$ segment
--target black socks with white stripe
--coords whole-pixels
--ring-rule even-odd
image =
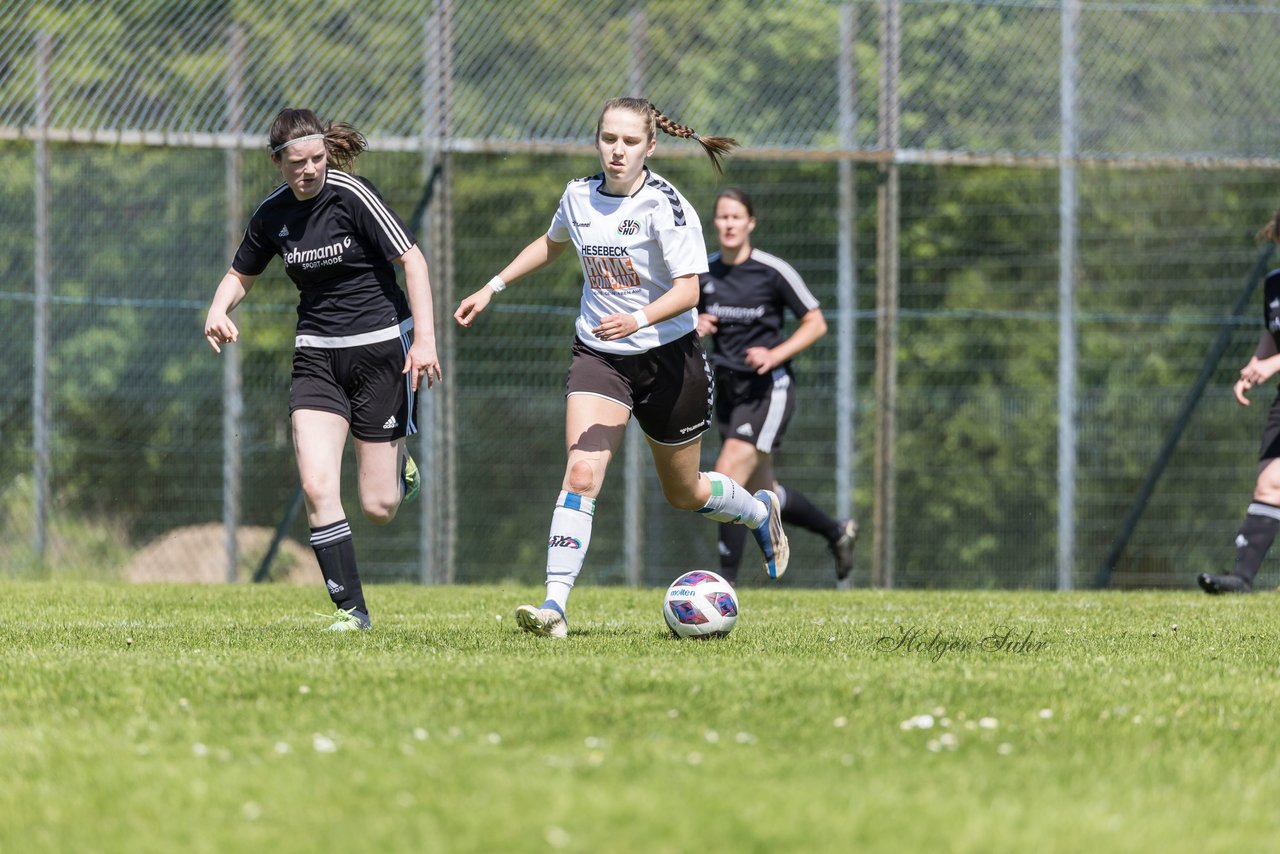
[[[834,519],[818,508],[802,492],[779,485],[777,490],[782,506],[781,517],[785,527],[797,526],[813,532],[825,538],[829,544],[834,544],[841,536],[840,524]]]
[[[368,613],[357,568],[353,539],[347,520],[343,519],[337,522],[311,529],[310,543],[317,557],[330,597],[338,609],[346,611],[354,609],[367,619]]]
[[[1249,506],[1245,520],[1239,530],[1235,541],[1236,547],[1236,558],[1235,567],[1232,574],[1239,577],[1251,585],[1267,552],[1280,531],[1280,507],[1253,501]]]

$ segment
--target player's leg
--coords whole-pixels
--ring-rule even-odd
[[[852,573],[854,566],[854,549],[858,533],[858,526],[853,519],[838,521],[813,504],[809,498],[798,490],[775,483],[774,491],[778,494],[783,507],[782,516],[785,525],[793,531],[796,526],[814,532],[825,539],[835,561],[837,578],[842,581]]]
[[[404,488],[401,472],[408,457],[404,438],[389,441],[367,441],[357,438],[353,441],[356,449],[358,491],[362,512],[367,519],[377,525],[384,525],[393,520],[401,502]]]
[[[373,524],[384,525],[393,520],[402,501],[414,498],[419,488],[419,477],[416,465],[408,453],[407,437],[417,433],[416,418],[417,401],[408,376],[402,373],[408,342],[407,335],[402,338],[345,350],[342,360],[349,363],[346,368],[351,410],[351,431],[355,439],[358,492],[363,513]]]
[[[334,623],[332,629],[368,627],[369,618],[357,567],[352,535],[340,499],[341,459],[348,431],[348,422],[344,417],[333,412],[309,409],[295,409],[292,414],[294,445],[311,534],[310,541],[325,580],[327,591],[336,608],[349,616]]]
[[[1252,593],[1254,580],[1268,551],[1280,530],[1280,459],[1273,458],[1261,460],[1252,501],[1248,507],[1245,518],[1235,537],[1236,555],[1233,571],[1226,575],[1200,574],[1198,581],[1203,590],[1211,594],[1235,592],[1240,593]]]
[[[1201,574],[1196,579],[1202,589],[1211,594],[1233,592],[1252,593],[1253,580],[1280,527],[1280,394],[1272,402],[1260,442],[1258,471],[1252,501],[1236,537],[1236,560],[1233,572],[1225,575]]]
[[[764,568],[769,577],[776,578],[785,573],[789,559],[789,546],[782,527],[780,502],[771,490],[762,490],[753,494],[735,480],[717,472],[699,472],[700,452],[700,438],[680,445],[666,445],[649,438],[649,443],[659,481],[667,502],[678,509],[694,511],[719,522],[744,526],[751,530],[762,550]]]
[[[583,566],[590,542],[595,506],[609,461],[620,445],[630,413],[631,387],[622,374],[628,360],[596,351],[575,339],[566,385],[566,469],[553,513],[548,540],[546,570],[546,598],[542,606],[520,605],[516,610],[517,625],[526,632],[560,638],[568,636],[565,612],[569,595]]]
[[[711,423],[711,373],[698,338],[692,334],[646,353],[648,386],[637,394],[635,416],[648,441],[665,499],[675,508],[697,512],[719,522],[744,524],[752,531],[763,552],[765,570],[774,579],[785,572],[790,552],[782,526],[779,501],[771,490],[762,490],[754,495],[740,483],[721,473],[700,471],[701,435]]]
[[[757,470],[762,461],[767,462],[767,455],[761,454],[751,442],[729,437],[724,439],[713,470],[743,484],[751,493],[763,488],[772,488],[771,469],[768,475],[769,482],[758,483]],[[720,574],[730,581],[736,582],[747,536],[747,530],[744,526],[722,522],[719,526],[718,548],[720,563]]]

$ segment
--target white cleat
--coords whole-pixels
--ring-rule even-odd
[[[335,632],[369,630],[371,626],[369,616],[353,608],[349,610],[338,609],[336,615],[319,615],[336,620],[326,630]]]
[[[754,497],[766,503],[769,509],[767,521],[752,531],[763,553],[763,566],[769,577],[775,579],[782,577],[786,570],[789,562],[789,544],[781,522],[781,503],[777,495],[772,490],[761,490],[755,493]]]
[[[567,638],[567,623],[564,615],[554,608],[538,608],[531,605],[520,605],[515,612],[515,618],[519,626],[523,631],[540,636],[556,638]]]

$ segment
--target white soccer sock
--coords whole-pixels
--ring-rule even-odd
[[[566,491],[560,491],[553,515],[548,542],[546,577],[547,600],[556,604],[564,613],[571,589],[584,564],[590,541],[596,500]]]
[[[757,528],[768,519],[769,507],[750,493],[746,489],[731,478],[716,472],[700,472],[701,476],[707,478],[711,485],[711,495],[706,505],[698,512],[716,521],[743,524],[752,529]]]

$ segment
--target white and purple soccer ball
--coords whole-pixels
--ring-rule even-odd
[[[736,623],[739,611],[739,602],[733,586],[724,578],[714,572],[695,570],[682,575],[673,582],[664,594],[663,615],[668,626],[676,636],[684,638],[722,637],[728,634]]]

